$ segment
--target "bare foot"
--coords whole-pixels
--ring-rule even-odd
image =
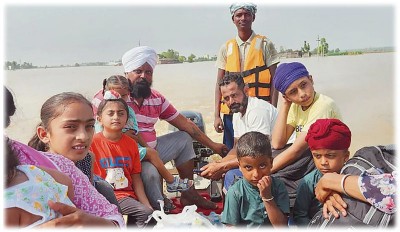
[[[207,209],[212,209],[214,210],[218,208],[218,207],[215,203],[208,200],[202,197],[195,189],[192,188],[188,190],[183,192],[182,192],[180,200],[180,202],[182,206],[183,207],[187,205],[193,205],[193,204],[200,208]]]

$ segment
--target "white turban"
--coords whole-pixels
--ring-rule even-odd
[[[254,16],[257,11],[257,6],[255,4],[251,3],[235,3],[230,6],[230,12],[233,17],[234,14],[237,10],[242,8],[246,10],[251,12]]]
[[[147,62],[150,66],[154,69],[158,59],[158,56],[153,48],[146,46],[139,46],[141,47],[136,47],[126,52],[122,57],[122,62],[124,69],[125,72],[130,72],[138,68]]]

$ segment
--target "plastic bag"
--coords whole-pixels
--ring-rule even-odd
[[[195,205],[185,206],[180,214],[165,214],[163,209],[164,203],[163,201],[159,200],[161,211],[157,210],[153,212],[152,216],[157,222],[156,226],[154,226],[154,229],[161,228],[168,228],[173,227],[177,228],[187,227],[212,228],[216,228],[210,221],[202,216],[196,212],[197,206]]]

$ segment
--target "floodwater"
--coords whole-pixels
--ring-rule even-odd
[[[288,59],[281,59],[281,63],[296,61],[301,62],[306,66],[313,77],[315,90],[334,99],[341,110],[344,121],[350,128],[352,132],[352,145],[350,149],[352,153],[360,148],[365,146],[395,143],[395,53],[378,53],[349,56],[319,57]],[[35,131],[35,127],[39,122],[39,115],[41,106],[47,98],[55,94],[66,91],[73,91],[81,93],[90,100],[95,93],[102,88],[102,80],[114,74],[124,74],[121,66],[100,66],[98,67],[79,67],[5,71],[5,85],[11,89],[16,99],[17,110],[16,114],[12,119],[12,123],[6,132],[11,138],[24,142],[28,141]],[[217,71],[213,62],[200,62],[198,63],[168,64],[156,66],[153,78],[153,87],[163,94],[179,111],[188,110],[197,111],[201,113],[205,122],[206,133],[213,141],[222,142],[222,134],[216,133],[213,127],[214,94]],[[169,132],[168,123],[163,121],[156,124],[158,136]]]

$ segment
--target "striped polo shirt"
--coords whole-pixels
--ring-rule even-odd
[[[149,98],[144,99],[143,103],[140,108],[135,100],[136,99],[131,98],[131,101],[127,103],[134,110],[138,124],[139,130],[143,139],[145,140],[150,147],[155,148],[157,143],[157,139],[156,132],[154,126],[159,119],[164,120],[168,122],[176,118],[180,114],[171,103],[161,94],[157,91],[151,88],[151,94]]]
[[[176,118],[180,114],[171,103],[161,94],[157,91],[151,88],[151,94],[149,98],[144,99],[143,103],[141,107],[139,107],[136,101],[132,98],[127,101],[128,105],[134,110],[138,124],[139,130],[143,139],[145,140],[150,147],[155,148],[157,144],[157,137],[156,132],[154,126],[159,119],[167,121],[170,121]],[[97,108],[103,98],[100,90],[94,97],[92,103],[95,112]]]

